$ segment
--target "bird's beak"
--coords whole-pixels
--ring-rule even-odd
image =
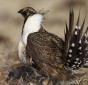
[[[18,11],[18,13],[22,13],[23,9],[22,9]]]

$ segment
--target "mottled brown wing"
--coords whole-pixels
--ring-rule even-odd
[[[28,36],[28,39],[26,49],[26,53],[28,57],[32,57],[33,61],[37,64],[40,69],[45,72],[52,76],[59,78],[60,80],[64,80],[67,79],[67,73],[65,69],[63,68],[63,64],[64,64],[61,59],[63,54],[63,48],[64,44],[63,46],[64,42],[60,38],[53,34],[49,33],[43,29],[42,28],[39,32],[33,33]]]
[[[62,49],[63,43],[63,41],[58,37],[59,38],[55,37],[55,35],[49,33],[42,29],[38,32],[34,33],[33,33],[28,36],[27,46],[26,51],[28,56],[32,57],[32,59],[36,62],[38,60],[44,64],[47,64],[51,66],[58,67],[61,62],[61,59],[60,58],[62,57],[63,47]]]

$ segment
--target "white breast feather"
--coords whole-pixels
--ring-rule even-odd
[[[32,16],[27,17],[29,18],[27,19],[25,24],[23,30],[22,40],[25,45],[27,44],[27,38],[30,33],[33,33],[39,31],[39,30],[41,26],[41,24],[43,20],[43,16],[40,14],[36,14]]]

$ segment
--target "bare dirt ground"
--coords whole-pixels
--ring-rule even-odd
[[[13,85],[13,84],[7,84],[5,81],[6,78],[9,71],[12,66],[19,63],[19,60],[17,56],[17,48],[20,38],[23,23],[23,19],[21,15],[17,13],[19,9],[30,6],[36,9],[36,10],[40,10],[44,8],[45,11],[48,10],[50,11],[45,15],[45,20],[43,26],[47,31],[54,33],[61,37],[64,41],[64,36],[65,20],[68,22],[69,11],[68,4],[68,0],[50,0],[0,0],[0,85]],[[75,5],[74,9],[75,15],[75,22],[76,22],[79,11],[80,6],[81,4],[81,19],[80,24],[81,24],[85,15],[86,9],[87,8],[88,10],[88,0],[74,0]],[[88,69],[83,69],[83,68],[79,70],[82,72],[87,74],[85,75],[80,77],[70,82],[77,83],[75,84],[71,84],[67,82],[67,83],[61,85],[88,85]],[[88,18],[87,16],[86,20],[85,29],[87,25],[88,27]],[[15,85],[24,85],[24,84],[18,83],[18,84],[14,82],[14,84]],[[27,85],[29,85],[30,84],[25,84]],[[87,15],[88,17],[88,14]]]

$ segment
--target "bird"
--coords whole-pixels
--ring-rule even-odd
[[[28,62],[31,66],[39,71],[42,71],[47,74],[54,78],[56,78],[60,80],[67,80],[69,77],[70,76],[68,68],[69,69],[70,67],[70,71],[79,69],[85,65],[88,60],[88,26],[85,31],[84,33],[84,28],[86,16],[86,14],[85,13],[85,17],[83,21],[82,26],[79,25],[80,19],[80,12],[79,10],[79,14],[75,28],[74,26],[74,12],[72,7],[70,8],[69,13],[69,26],[68,26],[66,21],[66,28],[64,32],[65,38],[65,40],[63,40],[58,36],[45,30],[43,26],[42,26],[44,19],[44,12],[38,12],[34,9],[31,7],[27,7],[18,11],[24,18],[24,22],[21,37],[21,39],[19,43],[19,58],[22,63]],[[26,53],[26,57],[25,55]]]
[[[63,67],[61,59],[62,58],[63,50],[64,47],[63,46],[64,43],[63,40],[54,34],[48,32],[44,29],[42,25],[43,19],[43,14],[45,13],[38,13],[32,8],[29,7],[22,9],[18,12],[22,14],[22,16],[24,16],[26,20],[25,21],[23,28],[22,41],[25,44],[26,48],[25,46],[26,51],[27,59],[29,58],[29,62],[31,58],[33,62],[34,61],[37,64],[39,68],[42,67],[41,70],[44,70],[42,71],[47,72],[53,75],[53,76],[61,75],[61,77],[66,78],[63,72],[66,72],[64,71],[62,72],[58,70],[62,70],[62,65]],[[25,15],[24,11],[27,11],[25,12],[27,13],[25,17],[24,13]],[[61,73],[58,75],[59,71]],[[30,10],[28,13],[27,10]],[[65,70],[64,68],[63,70]]]

